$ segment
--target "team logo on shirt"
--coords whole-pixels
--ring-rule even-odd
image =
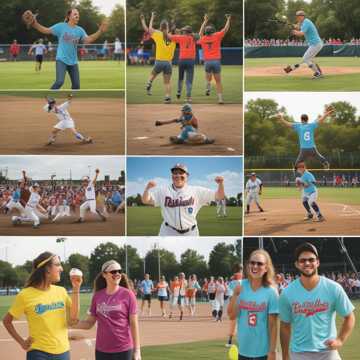
[[[65,305],[63,301],[60,301],[49,304],[38,304],[36,305],[34,310],[36,314],[41,315],[48,311],[51,311],[60,309],[64,309]]]
[[[111,317],[110,316],[110,313],[114,311],[122,311],[122,304],[116,304],[112,305],[104,303],[99,303],[101,304],[97,304],[96,311],[99,314],[107,318]]]
[[[167,196],[165,197],[164,206],[167,207],[173,208],[176,207],[185,207],[189,206],[194,205],[195,201],[193,197],[191,197],[188,199],[181,199],[183,198],[177,199],[172,199],[171,197]]]
[[[327,302],[323,302],[319,299],[318,298],[315,302],[307,301],[303,303],[296,302],[292,303],[292,309],[294,314],[298,315],[302,314],[306,317],[313,316],[317,314],[318,313],[325,312],[329,310],[329,305]]]
[[[252,312],[262,312],[266,311],[267,307],[267,306],[266,302],[261,302],[263,303],[258,304],[254,301],[247,301],[241,300],[239,303],[239,308],[240,310],[244,310]]]
[[[257,314],[255,313],[249,313],[248,316],[248,325],[254,327],[257,325]]]
[[[72,34],[65,32],[63,36],[63,40],[68,43],[78,44],[77,43],[79,42],[80,38],[72,35]]]
[[[188,213],[191,214],[193,213],[193,208],[191,207],[187,209]]]

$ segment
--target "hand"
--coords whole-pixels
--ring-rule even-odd
[[[106,32],[108,28],[109,24],[107,19],[104,19],[99,26],[99,31],[102,33]]]
[[[140,20],[145,20],[145,18],[144,14],[140,14]]]
[[[154,11],[151,12],[151,17],[154,18],[156,17],[156,12]]]
[[[325,113],[328,115],[329,115],[335,112],[337,110],[334,108],[335,107],[331,105],[329,106],[325,109]]]
[[[330,339],[325,341],[325,345],[331,350],[336,350],[340,349],[343,345],[343,341],[338,338],[334,339]]]
[[[296,30],[292,30],[292,34],[298,36],[300,32],[301,31]]]
[[[22,170],[23,177],[24,176],[26,175],[26,171],[24,170]]]
[[[276,351],[269,351],[269,353],[267,355],[267,360],[276,360]]]
[[[156,121],[155,124],[155,126],[160,126],[164,124],[160,121]]]
[[[208,22],[209,18],[207,14],[205,14],[203,19],[205,23]]]
[[[135,349],[134,352],[133,356],[133,360],[141,360],[141,353],[140,349]]]
[[[224,182],[224,178],[222,176],[218,176],[215,178],[215,182],[218,184],[222,184]]]
[[[240,294],[242,290],[242,286],[240,285],[241,284],[237,285],[233,292],[233,295],[238,297]]]
[[[100,172],[99,168],[98,170],[97,168],[95,171],[96,174],[99,174]]]
[[[149,181],[146,187],[146,190],[148,190],[155,187],[157,185],[155,181]]]
[[[24,22],[28,29],[33,25],[36,20],[36,15],[31,12],[33,11],[29,10],[27,10],[23,13],[22,18],[23,22]]]
[[[70,280],[73,288],[73,291],[77,291],[77,293],[80,289],[81,285],[83,281],[83,280],[82,276],[76,275],[72,275],[74,276],[70,276]]]
[[[232,16],[230,15],[232,14],[225,14],[225,16],[226,20],[230,20]]]
[[[279,113],[278,115],[277,113],[277,118],[278,120],[282,120],[283,118],[283,114]]]
[[[20,344],[23,349],[23,350],[27,351],[30,350],[31,346],[33,342],[33,339],[30,337],[28,337],[28,338],[22,341],[21,344]]]

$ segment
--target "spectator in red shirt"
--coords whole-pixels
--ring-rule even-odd
[[[18,44],[16,38],[11,45],[9,51],[12,57],[12,60],[15,61],[16,61],[18,54],[19,56],[20,50],[20,45]]]
[[[219,105],[224,103],[222,94],[221,73],[221,42],[223,38],[229,29],[230,25],[231,15],[227,14],[225,15],[226,21],[224,28],[220,31],[216,32],[213,25],[208,25],[208,17],[205,13],[203,24],[202,24],[199,32],[200,38],[198,42],[201,46],[203,50],[203,54],[205,67],[206,79],[206,96],[210,95],[212,75],[215,78],[217,92],[218,100]]]
[[[186,90],[187,102],[190,103],[192,102],[191,94],[194,75],[194,71],[196,55],[196,41],[199,37],[198,35],[193,33],[191,26],[187,25],[181,29],[181,34],[174,35],[170,34],[167,35],[168,39],[175,42],[179,45],[179,61],[178,65],[179,73],[177,94],[176,95],[179,100],[182,92],[183,83],[186,73]]]

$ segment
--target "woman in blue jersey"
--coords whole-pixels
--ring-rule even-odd
[[[231,320],[237,319],[237,323],[239,331],[237,335],[239,348],[239,360],[276,360],[276,349],[278,326],[277,322],[278,314],[278,295],[274,281],[274,270],[271,258],[267,252],[261,248],[251,253],[246,268],[246,278],[235,288],[228,307],[228,314]]]
[[[38,22],[35,15],[29,10],[24,13],[23,18],[26,17],[30,18],[28,25],[40,32],[46,35],[55,35],[58,39],[58,44],[56,58],[56,80],[50,89],[60,89],[64,83],[66,71],[69,74],[72,85],[72,89],[80,89],[80,80],[78,64],[77,49],[77,43],[89,44],[95,42],[100,37],[102,33],[106,31],[108,26],[107,21],[103,21],[96,32],[91,35],[87,35],[86,31],[81,27],[77,25],[80,18],[79,10],[73,8],[67,11],[64,22],[60,22],[50,27],[45,27]]]

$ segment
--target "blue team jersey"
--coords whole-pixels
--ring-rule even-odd
[[[271,287],[262,287],[254,291],[251,287],[249,281],[246,279],[241,281],[242,289],[237,301],[239,311],[237,321],[238,329],[237,336],[239,347],[239,354],[246,357],[253,358],[266,356],[269,351],[270,346],[269,335],[269,329],[268,318],[269,314],[279,314],[278,303],[278,294],[276,289]]]
[[[300,279],[295,280],[286,288],[282,291],[279,302],[280,316],[281,321],[291,324],[291,336],[290,347],[292,352],[316,352],[328,350],[325,341],[329,339],[335,339],[337,335],[336,325],[335,323],[336,313],[343,317],[348,316],[355,309],[342,287],[337,283],[320,275],[320,280],[317,286],[310,291],[306,290],[302,285]]]
[[[20,199],[20,193],[21,193],[20,189],[15,190],[12,194],[12,198],[14,202],[18,202]]]
[[[296,123],[292,124],[292,128],[296,131],[298,136],[300,148],[303,149],[315,148],[315,143],[314,134],[315,130],[318,126],[318,124],[316,120],[314,122],[310,123],[302,124],[304,123]]]
[[[322,41],[319,35],[316,27],[312,21],[308,19],[305,19],[301,25],[301,30],[304,34],[305,39],[309,45],[313,46],[318,44],[322,42]]]
[[[59,41],[57,52],[56,59],[61,61],[68,65],[74,65],[78,63],[77,52],[77,44],[82,41],[88,36],[85,31],[82,27],[78,26],[71,27],[65,22],[54,24],[51,28],[50,28],[54,36],[58,37],[58,43]]]
[[[313,174],[306,170],[302,176],[301,177],[301,181],[308,187],[304,187],[303,190],[305,194],[311,194],[315,192],[317,188],[316,187],[316,180]]]
[[[144,280],[141,282],[141,286],[140,286],[142,290],[145,295],[151,294],[151,291],[153,287],[153,283],[152,280]]]

